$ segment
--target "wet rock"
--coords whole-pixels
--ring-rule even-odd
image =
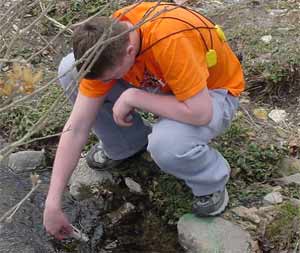
[[[215,218],[198,218],[191,214],[187,214],[181,217],[177,225],[179,242],[186,249],[188,253],[212,253],[216,252],[229,253],[242,253],[249,252],[251,248],[251,237],[249,233],[243,230],[238,226],[224,219],[219,217]]]
[[[132,192],[135,193],[140,193],[138,194],[142,193],[142,189],[140,185],[132,179],[128,177],[125,178],[125,183],[129,189],[131,193]]]
[[[238,216],[244,219],[252,222],[256,224],[259,224],[260,222],[260,218],[257,214],[258,209],[254,207],[250,208],[247,208],[243,206],[240,206],[230,210]]]
[[[280,192],[272,192],[268,194],[264,197],[264,203],[272,205],[281,203],[283,202],[283,198]]]
[[[285,184],[289,184],[294,183],[298,185],[300,185],[300,173],[297,173],[286,177],[284,177],[278,180],[284,183]]]
[[[0,224],[0,253],[23,253],[44,252],[51,253],[57,252],[50,243],[42,225],[42,211],[46,193],[40,192],[44,187],[40,187],[29,200],[25,202],[14,216],[11,223],[4,223]],[[0,217],[16,204],[28,193],[31,188],[31,183],[29,178],[29,174],[21,177],[18,176],[4,168],[0,168],[0,192],[1,196],[0,201]],[[39,201],[35,200],[39,199]]]
[[[94,233],[92,237],[91,242],[92,248],[95,248],[96,246],[102,238],[104,233],[104,229],[102,224],[101,224],[94,229]]]
[[[22,172],[31,171],[42,167],[45,166],[45,156],[44,151],[19,151],[21,152],[14,153],[9,156],[8,161],[8,167],[10,167],[13,171],[18,172]]]
[[[111,221],[111,224],[114,225],[120,221],[126,216],[131,213],[131,212],[135,210],[135,206],[132,204],[128,202],[126,202],[116,211],[109,214],[108,215]]]
[[[97,171],[92,169],[87,165],[86,161],[83,157],[79,162],[77,167],[74,171],[69,181],[70,190],[70,194],[74,197],[76,198],[80,198],[80,194],[79,190],[82,185],[89,186],[91,186],[103,183],[103,182],[108,181],[113,182],[113,178],[111,174],[109,172],[105,171]]]

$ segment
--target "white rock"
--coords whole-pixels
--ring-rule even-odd
[[[70,194],[76,198],[80,196],[79,188],[83,185],[91,186],[95,185],[100,184],[108,180],[112,182],[113,182],[113,178],[111,174],[109,172],[105,171],[97,171],[92,169],[87,165],[86,161],[84,158],[80,159],[77,167],[74,171],[69,181]]]
[[[268,43],[272,40],[272,35],[264,35],[266,36],[262,36],[261,39],[263,42]]]
[[[271,9],[270,11],[270,15],[275,16],[279,16],[284,14],[289,10],[285,9]]]
[[[283,110],[273,109],[275,110],[273,110],[268,114],[269,118],[271,118],[274,122],[278,123],[284,121],[287,115],[287,113]]]
[[[188,253],[213,253],[217,252],[228,253],[245,253],[250,252],[251,248],[251,238],[250,234],[242,229],[238,226],[224,219],[219,217],[215,218],[198,218],[191,214],[187,214],[181,217],[177,225],[178,233],[178,238],[180,243],[182,247],[186,249]]]
[[[129,189],[131,193],[132,192],[137,193],[142,193],[142,189],[140,185],[132,179],[128,177],[125,178],[125,183]]]
[[[248,220],[256,224],[259,224],[260,222],[260,218],[257,214],[258,209],[254,207],[250,208],[247,208],[243,206],[240,206],[230,210],[238,216],[246,220]]]
[[[283,198],[280,192],[272,192],[268,194],[264,197],[264,202],[267,204],[272,204],[270,205],[282,203],[283,202]]]

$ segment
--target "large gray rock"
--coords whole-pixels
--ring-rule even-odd
[[[113,178],[111,174],[109,172],[105,171],[97,171],[92,169],[87,165],[86,161],[83,157],[82,159],[80,159],[77,167],[74,171],[69,181],[70,194],[74,197],[76,198],[80,198],[80,188],[82,185],[87,186],[91,186],[100,184],[108,180],[113,183]]]
[[[44,151],[22,151],[11,154],[8,159],[8,165],[12,170],[16,172],[20,172],[31,171],[41,167],[45,166],[45,156]]]
[[[249,233],[243,230],[238,226],[224,219],[219,217],[215,218],[198,218],[192,214],[187,214],[181,217],[177,225],[179,241],[182,246],[186,249],[188,253],[244,253],[251,252],[251,237]]]

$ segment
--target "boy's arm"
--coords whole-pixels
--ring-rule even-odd
[[[192,97],[184,101],[178,101],[175,96],[172,96],[152,94],[145,91],[133,88],[130,88],[125,91],[116,102],[113,109],[115,122],[119,124],[119,125],[128,126],[128,122],[126,122],[126,115],[134,108],[138,108],[145,111],[151,112],[157,115],[185,123],[196,125],[206,125],[211,121],[213,112],[212,103],[212,99],[207,88],[205,88]]]
[[[44,224],[47,231],[58,238],[62,238],[70,232],[70,225],[65,218],[61,210],[61,201],[64,190],[71,175],[77,164],[81,151],[87,140],[90,130],[98,112],[104,100],[104,96],[95,98],[91,98],[84,96],[79,93],[70,116],[64,128],[61,136],[56,154],[48,195],[46,200],[44,216]]]

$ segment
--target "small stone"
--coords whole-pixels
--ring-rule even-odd
[[[43,56],[45,56],[49,55],[49,51],[48,50],[44,50],[42,53]]]
[[[243,97],[240,99],[240,103],[245,104],[249,104],[250,103],[250,99],[248,98]]]
[[[272,192],[268,194],[264,197],[264,202],[267,204],[272,204],[270,205],[278,204],[283,202],[283,198],[280,192]]]
[[[178,234],[178,238],[180,245],[190,253],[212,253],[216,252],[233,253],[239,253],[250,252],[251,246],[251,238],[250,234],[242,229],[238,226],[224,219],[219,217],[213,218],[198,218],[192,214],[186,214],[179,219],[177,226]]]
[[[12,169],[13,171],[18,172],[22,172],[31,171],[39,168],[45,166],[45,156],[44,151],[22,151],[11,154],[8,159],[8,167]]]
[[[128,177],[125,178],[125,183],[129,189],[131,193],[132,192],[137,193],[142,193],[142,189],[140,185],[132,179]]]
[[[280,163],[280,171],[279,169],[278,173],[283,176],[288,176],[292,175],[296,173],[300,173],[300,160],[296,158],[290,157],[286,157],[288,158],[283,158]]]
[[[248,220],[256,224],[259,224],[260,222],[260,218],[257,214],[258,209],[254,207],[250,208],[247,208],[243,206],[240,206],[230,210],[238,216],[246,220]]]
[[[273,110],[268,114],[269,118],[273,120],[274,122],[279,123],[283,121],[284,121],[287,116],[287,113],[283,110],[273,109],[275,110]]]
[[[114,225],[120,221],[126,216],[131,213],[131,212],[135,210],[135,206],[129,202],[126,202],[125,204],[121,206],[118,210],[107,215],[110,219],[113,226]]]
[[[5,72],[7,72],[9,70],[9,66],[4,66],[3,68],[2,66],[2,71]]]
[[[261,39],[263,42],[268,43],[272,40],[272,35],[264,35],[266,36],[262,36]]]
[[[300,207],[300,200],[295,198],[291,198],[290,201],[292,204],[298,207]]]
[[[289,184],[294,183],[298,185],[300,185],[300,173],[298,173],[288,176],[278,179],[280,181],[284,183],[285,184]]]

